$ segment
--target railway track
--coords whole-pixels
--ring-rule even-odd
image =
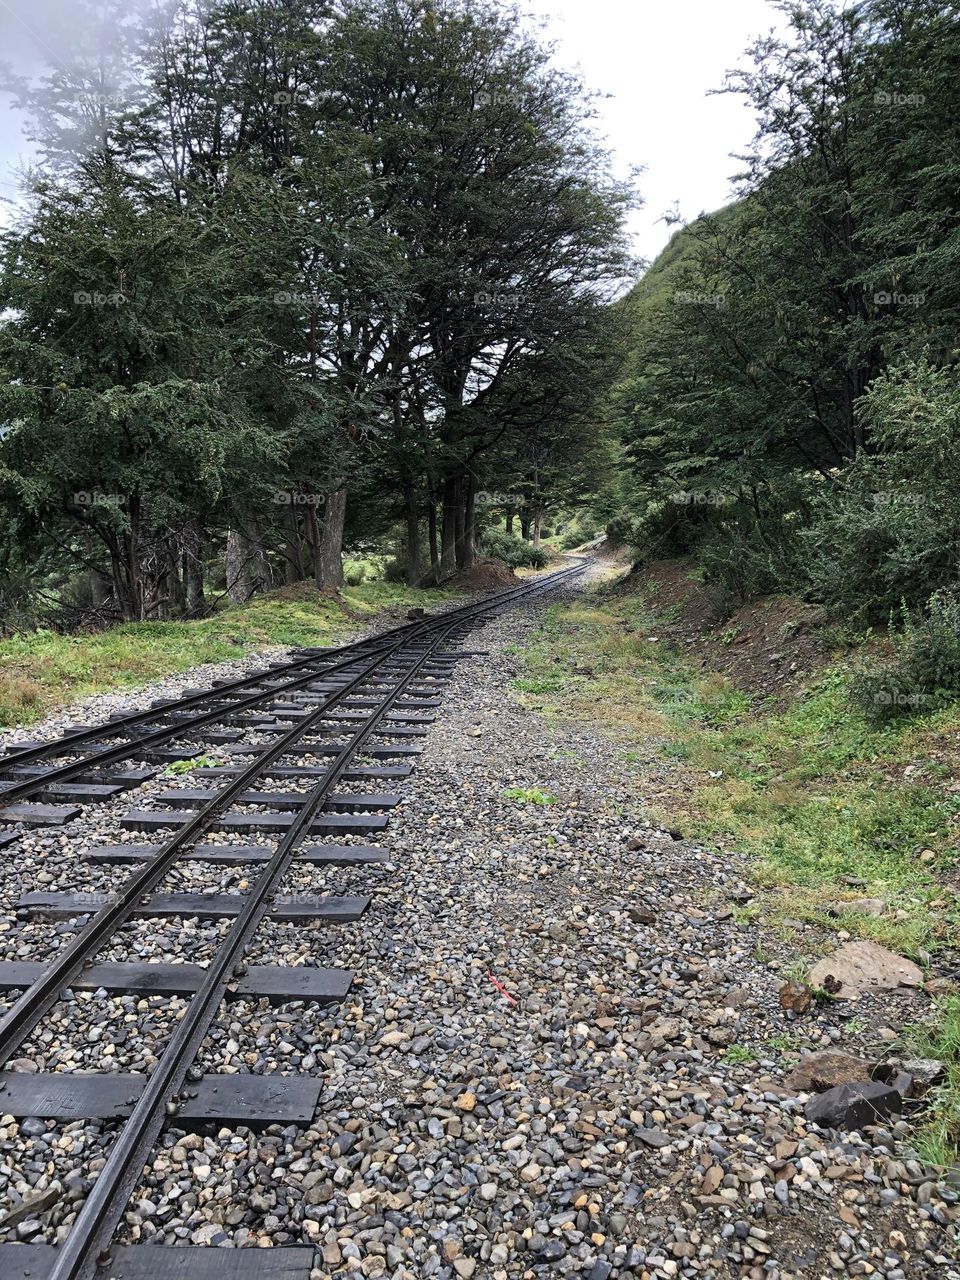
[[[26,892],[16,905],[24,911],[78,922],[78,928],[48,963],[0,962],[0,988],[15,995],[0,1023],[0,1067],[10,1061],[68,989],[190,997],[151,1074],[0,1071],[0,1114],[56,1120],[99,1119],[121,1121],[102,1167],[61,1245],[0,1244],[0,1280],[310,1280],[314,1248],[222,1249],[197,1246],[112,1246],[119,1224],[164,1125],[309,1125],[320,1105],[321,1081],[290,1075],[199,1074],[191,1070],[210,1027],[226,998],[335,1002],[346,996],[354,977],[347,969],[244,964],[244,955],[263,920],[344,921],[360,919],[370,900],[367,895],[280,895],[283,880],[294,866],[360,866],[388,859],[385,850],[352,842],[386,827],[388,812],[401,798],[393,793],[338,790],[354,782],[366,787],[407,777],[450,674],[471,653],[456,647],[488,616],[562,585],[584,570],[579,564],[532,583],[338,650],[310,653],[261,673],[114,721],[108,729],[87,728],[0,760],[0,770],[16,779],[0,798],[49,795],[51,788],[134,759],[171,742],[191,742],[173,750],[194,754],[199,732],[221,722],[241,731],[228,739],[231,765],[193,774],[220,787],[174,788],[153,798],[157,807],[129,812],[121,822],[130,831],[163,833],[157,842],[95,847],[87,862],[134,868],[113,894]],[[199,916],[225,922],[220,944],[206,966],[183,963],[94,963],[130,919]],[[250,867],[251,882],[244,893],[163,894],[161,884],[183,862]],[[238,833],[256,833],[255,845],[231,844]],[[266,741],[244,742],[244,727]],[[42,767],[45,774],[16,772]]]

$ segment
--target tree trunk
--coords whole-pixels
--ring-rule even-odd
[[[456,510],[456,558],[457,566],[461,569],[465,567],[465,540],[466,522],[465,483],[463,477],[459,477],[457,483]]]
[[[138,494],[129,495],[128,504],[130,524],[128,532],[124,536],[124,549],[125,571],[134,620],[143,620],[144,614],[143,584],[141,578],[140,553],[140,528],[141,502]]]
[[[123,621],[137,621],[136,605],[130,590],[124,568],[124,559],[119,541],[111,536],[108,541],[111,563],[111,575],[113,586],[113,592]]]
[[[192,520],[185,525],[183,536],[183,572],[187,614],[191,617],[201,616],[207,611],[204,590],[203,535],[199,522]]]
[[[342,546],[347,500],[347,487],[343,482],[339,487],[330,491],[326,495],[322,532],[316,562],[316,580],[319,587],[326,589],[339,590],[343,583]]]
[[[444,480],[441,537],[440,574],[442,580],[452,576],[457,570],[457,528],[458,480],[454,477],[448,477]]]
[[[272,585],[272,572],[257,521],[254,516],[248,516],[246,522],[248,563],[247,574],[250,595],[269,590]]]
[[[524,508],[519,514],[522,540],[529,540],[530,534],[530,518],[528,509]]]
[[[88,575],[89,586],[91,601],[94,607],[100,608],[111,599],[111,586],[110,581],[107,577],[96,570],[91,570]]]
[[[464,569],[471,570],[476,562],[476,543],[475,528],[476,506],[476,483],[472,474],[468,477],[464,507],[464,526],[462,560]]]
[[[405,511],[406,517],[406,561],[407,585],[413,587],[421,586],[420,538],[419,514],[415,484],[408,478],[404,484]]]
[[[533,544],[536,548],[540,546],[541,536],[542,508],[538,506],[534,508],[533,519]]]
[[[320,533],[318,524],[316,507],[311,503],[304,508],[304,516],[309,552],[309,561],[312,568],[311,572],[316,582],[320,579],[319,557],[320,549]]]
[[[435,494],[430,494],[428,502],[428,530],[429,550],[431,565],[431,581],[433,586],[438,586],[441,578],[440,560],[438,542],[437,511],[437,504]]]
[[[168,584],[166,612],[167,616],[182,617],[185,611],[186,601],[185,583],[181,573],[183,567],[182,542],[172,538],[169,543],[165,544],[169,568],[166,580]]]
[[[235,603],[244,603],[250,595],[247,577],[247,549],[245,535],[234,529],[228,529],[224,560],[227,593]]]
[[[513,528],[515,513],[513,509],[508,509],[506,513],[506,533],[511,536],[513,535]]]
[[[292,503],[284,508],[283,519],[284,555],[284,580],[287,585],[291,585],[302,580],[304,576],[301,557],[300,538],[296,508]]]

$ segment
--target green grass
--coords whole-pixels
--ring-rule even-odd
[[[364,582],[357,586],[345,586],[339,596],[327,596],[306,583],[282,589],[201,620],[185,622],[151,622],[123,624],[101,632],[64,635],[42,630],[0,640],[0,727],[31,723],[56,706],[68,704],[103,690],[135,687],[197,665],[241,657],[270,645],[334,644],[382,612],[419,605],[429,609],[448,596],[435,590],[421,590],[381,581]]]
[[[201,755],[191,759],[174,761],[167,765],[162,774],[163,777],[177,777],[191,772],[197,769],[218,767],[222,762],[210,756]]]
[[[732,1044],[725,1049],[722,1056],[725,1062],[732,1065],[740,1065],[756,1061],[756,1055],[753,1051],[746,1047],[738,1044]]]
[[[960,771],[960,705],[881,727],[870,724],[850,703],[848,660],[838,657],[793,701],[780,706],[747,698],[719,674],[702,671],[664,636],[670,620],[656,613],[649,589],[612,584],[547,611],[542,627],[519,656],[515,696],[550,720],[588,720],[607,728],[636,763],[657,750],[674,776],[669,809],[652,815],[717,848],[734,847],[751,856],[753,878],[767,890],[760,906],[736,907],[733,914],[738,924],[758,923],[785,936],[797,919],[871,939],[921,961],[955,941],[960,923],[960,902],[949,885],[957,876],[960,793],[950,788]],[[931,1026],[914,1032],[915,1048],[947,1063],[947,1080],[936,1096],[918,1142],[920,1157],[934,1165],[957,1165],[960,1140],[960,994],[941,1003]],[[885,906],[879,917],[842,909],[844,902],[857,897],[879,898]],[[732,1044],[723,1055],[728,1063],[746,1063],[757,1056],[753,1050]],[[770,1048],[796,1049],[779,1037]],[[817,1000],[830,1001],[826,991],[814,991]]]
[[[918,782],[902,775],[905,766],[926,760],[946,742],[960,743],[960,716],[954,707],[925,721],[880,728],[870,726],[848,703],[846,671],[839,665],[827,669],[805,697],[782,708],[752,704],[721,675],[701,672],[663,639],[647,639],[664,626],[646,593],[605,587],[576,603],[548,610],[541,632],[521,654],[521,672],[513,687],[525,703],[552,719],[574,717],[607,724],[614,733],[650,742],[689,775],[670,812],[659,814],[691,836],[715,844],[732,842],[753,857],[756,881],[775,891],[784,915],[843,928],[920,958],[946,941],[960,922],[958,905],[935,877],[955,862],[960,797],[942,784],[953,771],[944,765],[928,768]],[[876,917],[842,911],[842,901],[858,895],[883,899],[888,909]],[[915,856],[920,849],[932,849],[935,860],[922,864]],[[865,881],[864,888],[850,889],[848,877]],[[826,913],[841,904],[839,919]]]
[[[934,1019],[928,1024],[908,1029],[908,1041],[918,1056],[942,1060],[947,1076],[937,1092],[931,1118],[920,1130],[915,1145],[921,1159],[931,1165],[956,1168],[960,1162],[960,1031],[960,996],[950,996],[939,1002]]]
[[[537,787],[527,788],[514,787],[505,790],[502,794],[504,798],[509,799],[521,804],[532,804],[538,806],[549,806],[558,803],[557,798],[551,794]]]

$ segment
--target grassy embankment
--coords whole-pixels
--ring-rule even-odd
[[[43,630],[0,640],[0,727],[31,723],[54,708],[105,690],[135,687],[206,662],[218,662],[237,658],[271,645],[334,644],[383,613],[419,605],[429,609],[450,594],[376,581],[344,587],[338,598],[321,594],[307,584],[277,591],[196,621],[130,623],[99,632],[65,635]]]
[[[642,764],[657,796],[649,815],[715,848],[735,848],[749,855],[753,878],[760,888],[757,907],[738,910],[740,917],[762,914],[764,925],[797,942],[798,959],[785,976],[801,977],[815,956],[803,954],[801,936],[791,921],[806,921],[881,943],[927,964],[935,953],[957,944],[960,904],[952,889],[958,860],[960,788],[960,706],[879,729],[869,725],[847,700],[850,659],[839,658],[809,680],[804,693],[780,706],[746,697],[720,675],[703,671],[662,638],[670,623],[644,588],[617,583],[598,588],[578,602],[548,610],[541,634],[519,654],[524,672],[514,685],[525,702],[550,718],[588,720],[608,727],[621,738],[627,759]],[[914,1047],[934,1050],[951,1064],[951,1079],[922,1139],[926,1156],[936,1163],[953,1162],[960,1130],[960,1000],[950,996],[940,1005],[935,1029],[914,1036]],[[867,915],[841,904],[868,897],[883,900],[882,915]]]

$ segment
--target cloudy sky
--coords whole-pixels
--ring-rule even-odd
[[[545,25],[545,34],[557,43],[557,63],[580,71],[589,87],[604,95],[598,106],[600,123],[623,174],[636,164],[645,167],[639,183],[645,207],[634,215],[631,224],[638,253],[650,259],[663,247],[672,231],[662,216],[675,206],[685,221],[730,199],[729,178],[738,168],[731,154],[743,149],[753,133],[753,117],[745,105],[731,96],[707,96],[722,84],[725,72],[740,62],[745,46],[776,24],[780,15],[763,0],[521,0],[522,7]],[[76,10],[71,0],[0,0],[0,59],[21,74],[38,72],[46,61],[62,57],[75,37]],[[0,93],[0,202],[16,199],[17,170],[31,156],[9,96]]]

